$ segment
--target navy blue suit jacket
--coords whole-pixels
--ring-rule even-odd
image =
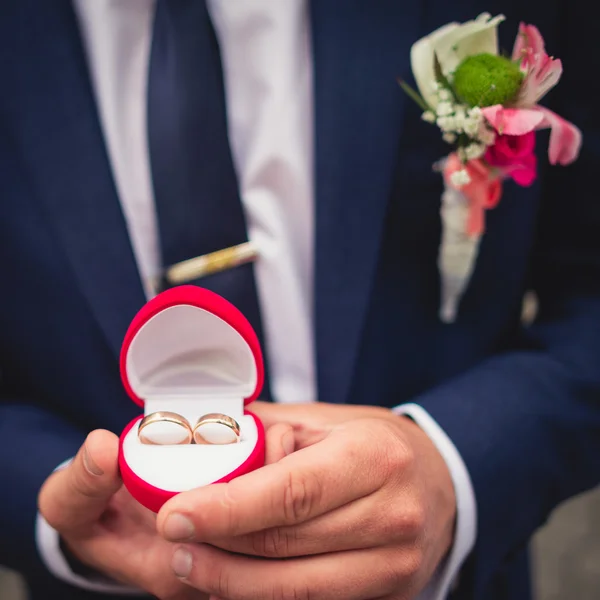
[[[316,270],[314,305],[319,397],[325,402],[394,405],[407,401],[419,402],[450,435],[469,468],[478,501],[478,542],[464,569],[456,599],[522,599],[527,593],[510,586],[510,567],[534,531],[561,500],[594,485],[600,478],[600,204],[595,180],[600,168],[597,106],[591,88],[600,68],[597,22],[576,13],[579,0],[488,1],[317,0],[312,3],[316,125]],[[87,598],[91,595],[56,583],[40,563],[34,543],[35,497],[43,481],[58,464],[75,453],[89,430],[100,427],[118,432],[138,412],[120,385],[117,357],[124,332],[144,298],[108,162],[76,21],[69,0],[3,0],[0,7],[0,248],[2,279],[0,298],[0,562],[24,572],[36,598]],[[539,25],[550,52],[563,59],[566,75],[547,103],[584,130],[584,149],[573,167],[546,169],[543,156],[539,183],[529,190],[507,183],[500,206],[488,214],[488,226],[475,272],[455,324],[445,325],[438,320],[439,278],[436,264],[440,235],[441,179],[430,166],[447,151],[436,128],[421,122],[419,110],[400,91],[396,78],[410,79],[409,53],[412,42],[445,22],[469,20],[484,10],[509,16],[501,28],[504,48],[510,51],[519,19]],[[539,318],[532,327],[522,328],[519,317],[524,291],[536,291],[540,302]]]

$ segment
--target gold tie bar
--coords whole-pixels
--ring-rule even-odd
[[[258,257],[258,250],[253,242],[249,241],[244,243],[180,262],[167,268],[164,274],[165,281],[171,286],[179,285],[253,261]]]

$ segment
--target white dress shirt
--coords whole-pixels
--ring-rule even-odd
[[[279,402],[317,402],[314,343],[312,337],[313,249],[314,217],[313,210],[312,61],[307,0],[208,0],[208,7],[220,45],[224,70],[229,136],[250,238],[260,250],[255,272],[265,331],[265,342],[270,362],[273,397]],[[155,0],[73,0],[82,34],[102,126],[116,185],[139,269],[148,297],[154,294],[150,284],[159,269],[159,244],[149,162],[146,123],[146,88]],[[451,553],[419,600],[444,600],[475,540],[476,506],[470,478],[462,459],[449,438],[422,408],[413,404],[398,406],[396,412],[409,415],[425,430],[446,460],[455,486],[457,501],[457,522],[455,540]],[[79,587],[109,593],[137,592],[117,585],[85,579],[73,573],[59,550],[57,533],[38,515],[37,540],[41,556],[54,575]]]

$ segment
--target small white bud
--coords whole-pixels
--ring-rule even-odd
[[[477,137],[478,133],[480,129],[480,124],[478,120],[470,118],[465,119],[463,126],[464,132],[470,137]]]
[[[451,132],[455,130],[455,121],[453,117],[445,116],[447,117],[439,117],[437,120],[437,124],[440,129],[444,132]]]
[[[465,149],[465,156],[467,160],[471,160],[480,158],[485,152],[486,146],[482,144],[474,143],[470,143]]]
[[[436,110],[438,116],[443,117],[443,116],[447,116],[453,114],[454,110],[453,105],[449,102],[445,101],[439,103]]]
[[[450,101],[452,100],[452,96],[449,90],[443,88],[439,90],[438,95],[439,99],[442,101]]]
[[[470,183],[471,181],[470,177],[468,173],[465,169],[461,169],[451,174],[450,179],[452,184],[457,188],[459,188]]]
[[[455,115],[458,119],[465,120],[466,120],[467,116],[467,114],[464,106],[460,105],[456,105],[455,108]]]

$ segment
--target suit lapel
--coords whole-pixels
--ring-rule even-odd
[[[314,63],[316,152],[315,176],[316,200],[315,332],[319,397],[321,401],[341,403],[347,401],[375,270],[401,130],[402,116],[405,98],[397,83],[397,77],[410,77],[409,57],[411,45],[418,37],[420,2],[348,0],[342,3],[332,0],[313,0],[312,5],[312,24]]]
[[[31,0],[15,0],[12,19],[27,19],[26,25],[15,23],[15,31],[29,31],[30,37],[15,40],[17,61],[11,74],[14,81],[14,110],[15,135],[29,164],[34,192],[45,206],[47,217],[53,226],[83,293],[114,352],[119,352],[122,339],[130,320],[144,301],[144,295],[117,195],[97,113],[77,23],[69,0],[50,2],[35,2]]]

